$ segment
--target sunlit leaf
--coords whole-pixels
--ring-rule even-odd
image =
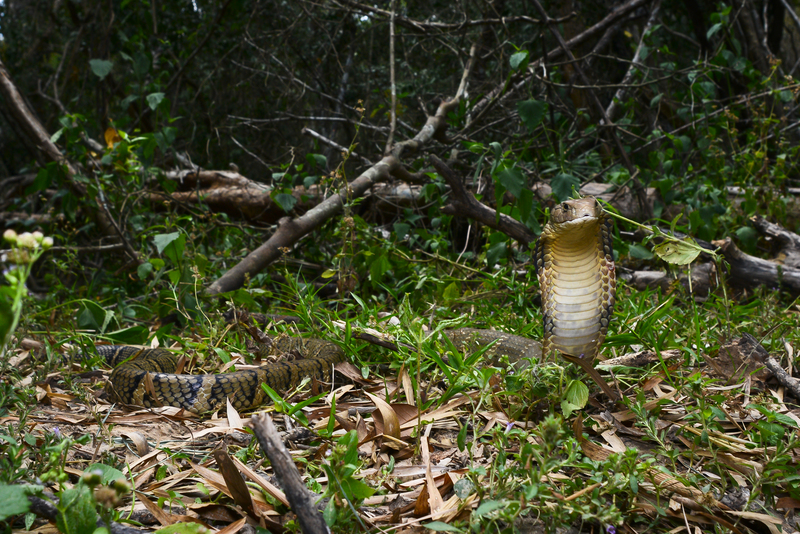
[[[654,253],[666,262],[678,265],[685,265],[690,263],[696,259],[700,252],[700,250],[692,239],[687,237],[684,241],[670,241],[654,246]]]

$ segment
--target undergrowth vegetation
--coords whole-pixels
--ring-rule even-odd
[[[798,183],[799,146],[788,123],[800,86],[774,62],[761,73],[730,34],[732,8],[721,6],[712,17],[715,49],[700,61],[678,55],[669,33],[654,29],[645,38],[649,68],[638,73],[636,83],[648,88],[619,101],[618,127],[631,167],[625,166],[587,110],[564,107],[572,83],[558,65],[518,103],[508,131],[460,136],[447,148],[460,151],[459,172],[480,187],[478,197],[539,235],[551,205],[571,197],[591,180],[623,187],[648,186],[657,193],[647,234],[636,222],[618,218],[613,239],[619,275],[643,268],[685,272],[707,257],[713,261],[711,284],[701,294],[676,281],[665,289],[635,289],[620,281],[603,359],[648,349],[656,358],[646,366],[599,365],[627,396],[613,409],[579,370],[561,360],[519,365],[485,351],[462,355],[440,332],[462,326],[496,329],[540,340],[544,331],[531,251],[499,231],[442,212],[450,191],[423,156],[403,163],[425,176],[414,204],[376,215],[361,199],[349,199],[344,212],[284,251],[282,258],[232,292],[210,296],[204,290],[265,240],[266,227],[169,196],[179,184],[167,174],[182,133],[162,80],[129,82],[123,110],[135,100],[148,108],[154,127],[109,128],[99,151],[82,141],[95,136],[96,117],[65,112],[52,138],[81,172],[71,177],[60,163],[40,165],[24,194],[12,202],[13,211],[53,215],[41,228],[29,220],[5,236],[0,307],[0,524],[6,531],[38,525],[27,495],[58,495],[56,523],[63,532],[94,532],[98,520],[137,523],[120,505],[146,498],[131,489],[194,469],[191,487],[150,491],[158,507],[232,502],[204,473],[217,444],[192,446],[148,436],[162,463],[131,467],[131,439],[114,431],[137,423],[113,416],[101,394],[107,368],[93,347],[96,342],[169,347],[186,356],[192,373],[212,373],[261,360],[251,332],[234,326],[223,314],[230,309],[295,316],[297,323],[271,323],[274,333],[315,337],[340,344],[353,367],[348,378],[385,395],[391,409],[412,411],[419,419],[401,443],[361,440],[365,414],[351,428],[335,417],[340,399],[307,382],[290,392],[275,393],[269,410],[312,432],[311,445],[295,455],[310,489],[323,496],[322,515],[335,532],[400,528],[406,502],[387,510],[387,503],[413,491],[404,482],[424,480],[434,452],[447,481],[435,485],[452,514],[435,518],[422,505],[417,515],[428,529],[452,532],[511,532],[536,518],[550,531],[571,526],[594,532],[668,531],[689,522],[726,532],[774,528],[779,512],[800,502],[797,452],[799,415],[776,386],[754,375],[729,385],[723,367],[728,345],[745,333],[753,334],[770,354],[792,367],[800,338],[800,310],[795,296],[781,287],[731,287],[724,260],[712,250],[727,236],[750,254],[764,253],[769,245],[748,223],[757,214],[797,231],[800,211],[790,189]],[[334,191],[357,172],[350,158],[335,167],[317,146],[270,167],[271,197],[292,217],[297,186]],[[255,440],[229,440],[219,446],[246,465],[265,465]],[[534,53],[519,45],[503,65],[509,81],[526,72]],[[669,232],[694,238],[678,246],[681,266],[663,262],[658,247]],[[733,495],[742,500],[738,518],[706,512]],[[470,122],[469,100],[447,118],[452,131],[462,131]],[[287,507],[268,490],[252,487],[260,502],[283,515]],[[100,238],[100,213],[112,219],[121,239]],[[394,351],[365,341],[361,333],[385,334],[398,348]],[[99,84],[111,66],[91,65]],[[372,522],[370,509],[382,507],[381,521]],[[699,260],[696,239],[709,248]],[[423,464],[422,474],[401,470]],[[735,84],[747,98],[731,96]],[[130,55],[131,70],[143,63]],[[553,192],[537,193],[545,181]],[[445,475],[448,462],[459,468]]]

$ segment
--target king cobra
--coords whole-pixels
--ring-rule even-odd
[[[560,352],[567,360],[580,366],[614,400],[616,395],[591,364],[605,337],[615,298],[615,272],[611,240],[611,222],[596,199],[587,197],[561,203],[552,210],[551,217],[535,247],[534,259],[541,288],[544,317],[543,345],[532,339],[496,331],[465,328],[445,332],[457,348],[468,352],[496,341],[491,348],[494,355],[505,355],[512,361]],[[224,406],[227,398],[236,410],[247,410],[268,402],[269,398],[261,384],[265,384],[276,390],[289,390],[307,376],[329,381],[332,365],[344,360],[344,352],[336,343],[310,338],[278,337],[272,342],[275,351],[300,354],[302,359],[273,363],[254,369],[218,374],[192,375],[174,373],[179,365],[176,355],[165,349],[142,349],[130,346],[97,346],[98,353],[114,368],[106,387],[110,400],[140,406],[175,406],[199,415]]]

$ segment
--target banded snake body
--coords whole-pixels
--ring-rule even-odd
[[[493,348],[494,353],[508,355],[510,360],[560,353],[568,360],[578,365],[598,383],[610,398],[617,397],[591,364],[606,334],[615,299],[615,272],[611,239],[611,221],[593,197],[565,201],[554,208],[534,251],[534,259],[541,288],[544,319],[543,345],[532,339],[496,331],[465,328],[444,332],[460,350],[471,350],[497,340]],[[130,346],[101,345],[96,348],[111,366],[115,366],[106,387],[110,400],[140,406],[174,406],[199,414],[225,407],[226,397],[237,410],[247,410],[268,402],[268,396],[260,384],[264,383],[276,390],[289,390],[307,376],[329,381],[333,364],[344,360],[344,352],[337,344],[319,339],[287,337],[277,337],[273,342],[276,351],[300,353],[303,359],[273,363],[254,369],[218,374],[192,375],[174,373],[178,365],[177,356],[166,349],[142,349]]]

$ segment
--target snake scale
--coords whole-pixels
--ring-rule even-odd
[[[612,223],[594,197],[562,202],[551,211],[551,217],[535,247],[534,259],[541,288],[544,317],[544,337],[542,345],[532,339],[500,332],[467,328],[445,331],[459,350],[470,351],[497,340],[492,349],[495,354],[506,354],[512,361],[560,352],[568,360],[578,365],[598,383],[610,398],[617,397],[591,364],[605,337],[615,298],[615,273],[611,239]],[[97,346],[98,353],[114,368],[106,388],[111,401],[142,406],[174,406],[199,414],[224,407],[226,397],[237,410],[247,410],[268,402],[269,398],[260,384],[284,391],[293,387],[307,376],[329,381],[333,364],[344,360],[344,352],[337,344],[319,339],[278,337],[273,342],[276,351],[300,353],[302,359],[273,363],[254,369],[221,374],[189,375],[175,373],[178,365],[177,356],[166,349],[142,349],[130,346]]]

